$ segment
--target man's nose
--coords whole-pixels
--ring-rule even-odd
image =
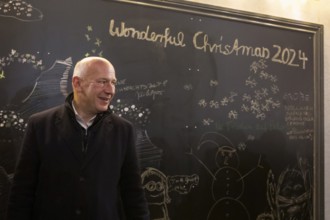
[[[105,91],[108,93],[114,93],[115,91],[115,85],[110,82],[108,82],[105,86]]]

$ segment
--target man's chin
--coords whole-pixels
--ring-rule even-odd
[[[97,108],[98,112],[103,112],[108,110],[108,106],[110,105],[103,105],[105,106],[100,106]]]

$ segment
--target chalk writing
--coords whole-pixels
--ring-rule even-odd
[[[298,92],[285,93],[283,96],[283,99],[287,101],[307,102],[310,101],[310,97],[309,94],[306,94],[300,91]]]
[[[223,36],[220,37],[220,43],[214,43],[210,42],[208,34],[201,31],[199,31],[194,34],[193,39],[193,44],[195,48],[204,52],[216,53],[224,55],[248,56],[260,58],[265,59],[270,59],[274,62],[294,67],[300,67],[303,69],[305,69],[308,59],[303,51],[290,48],[283,48],[280,46],[275,44],[273,45],[274,53],[272,53],[272,50],[266,47],[258,47],[247,45],[241,44],[239,39],[237,38],[231,43],[223,43]]]
[[[150,97],[154,100],[158,97],[163,95],[165,92],[165,88],[167,87],[168,81],[169,80],[165,80],[163,81],[151,82],[144,84],[132,85],[128,85],[120,87],[116,90],[119,92],[135,92],[137,96],[137,99],[145,98]]]
[[[273,44],[271,48],[264,46],[244,45],[242,40],[238,38],[232,39],[227,39],[223,36],[218,37],[210,36],[202,31],[196,31],[193,35],[191,41],[194,49],[207,53],[220,54],[226,56],[232,55],[237,56],[241,56],[254,57],[260,59],[269,60],[273,62],[293,67],[305,69],[307,61],[309,60],[304,51],[298,48],[290,48],[276,44]],[[164,30],[159,32],[153,31],[150,25],[140,28],[129,26],[123,21],[118,25],[114,19],[111,19],[109,26],[109,34],[113,37],[134,39],[156,43],[160,43],[165,48],[169,45],[182,48],[187,46],[185,37],[185,33],[181,31],[173,34],[170,27],[164,27]],[[219,39],[219,42],[211,42],[211,39]],[[266,72],[264,77],[268,77]]]
[[[282,47],[278,45],[273,45],[273,47],[277,50],[275,54],[272,58],[273,63],[274,62],[277,62],[282,64],[286,64],[290,66],[294,66],[299,67],[300,64],[294,62],[298,61],[297,60],[296,55],[297,57],[297,51],[293,49],[287,48],[282,49]],[[299,53],[298,60],[302,62],[302,68],[305,69],[306,61],[307,63],[308,59],[305,55],[305,53],[300,50],[298,50],[298,55]]]
[[[225,55],[229,55],[233,54],[237,56],[240,55],[251,56],[260,58],[264,58],[268,59],[270,56],[270,51],[268,48],[264,47],[254,47],[242,45],[239,44],[239,39],[235,39],[232,45],[219,43],[219,44],[209,42],[209,36],[201,31],[197,31],[193,37],[193,43],[195,48],[199,50],[201,50],[205,52],[218,53]],[[220,41],[222,41],[224,36],[220,36]]]
[[[265,122],[265,121],[257,123],[258,124],[249,124],[242,122],[237,122],[239,121],[232,122],[231,120],[231,123],[224,123],[226,124],[215,122],[215,125],[216,129],[221,130],[225,130],[236,129],[243,130],[249,132],[257,132],[261,133],[265,131],[266,130],[284,130],[286,127],[284,123],[281,123],[277,121],[273,121]],[[255,136],[251,134],[249,135],[251,135],[249,140],[254,140],[255,138]]]
[[[313,114],[313,107],[311,106],[297,106],[291,105],[289,106],[285,106],[286,113],[285,117],[285,121],[288,127],[288,129],[287,133],[286,133],[290,140],[312,140],[313,138],[313,130],[311,129],[305,128],[307,127],[307,123],[313,123],[314,119]]]
[[[137,93],[138,99],[140,99],[144,97],[151,97],[153,101],[154,100],[156,99],[156,97],[161,96],[163,95],[165,91],[163,90],[157,90],[149,89],[145,91],[138,91]]]
[[[121,22],[120,27],[116,27],[115,24],[115,20],[114,19],[110,20],[109,30],[109,34],[114,37],[118,37],[131,38],[140,40],[145,41],[162,43],[165,49],[168,45],[172,45],[178,47],[185,47],[186,45],[184,42],[184,33],[182,32],[178,32],[176,36],[172,35],[171,36],[171,31],[169,27],[165,28],[164,32],[162,33],[157,33],[153,31],[150,31],[150,25],[149,25],[143,30],[139,30],[133,27],[127,27],[125,22]]]

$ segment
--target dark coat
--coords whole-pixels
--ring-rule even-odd
[[[73,220],[77,219],[92,220],[112,220],[123,219],[120,215],[125,214],[127,220],[149,220],[148,210],[141,183],[141,179],[135,149],[135,134],[132,124],[110,112],[105,112],[98,115],[92,126],[88,128],[88,132],[86,137],[84,130],[77,122],[71,106],[72,94],[65,104],[34,115],[30,117],[26,131],[21,156],[16,170],[8,208],[8,220]],[[87,153],[82,153],[83,144],[87,145]]]

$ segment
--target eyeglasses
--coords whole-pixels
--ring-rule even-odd
[[[110,85],[112,86],[116,86],[117,82],[116,80],[109,80],[103,79],[99,79],[91,82],[92,83],[96,86],[102,88]]]
[[[107,86],[116,86],[117,82],[117,80],[113,79],[115,80],[100,79],[96,79],[98,80],[94,80],[88,81],[88,82],[99,88],[103,88]],[[81,80],[85,80],[84,78],[80,78]]]

